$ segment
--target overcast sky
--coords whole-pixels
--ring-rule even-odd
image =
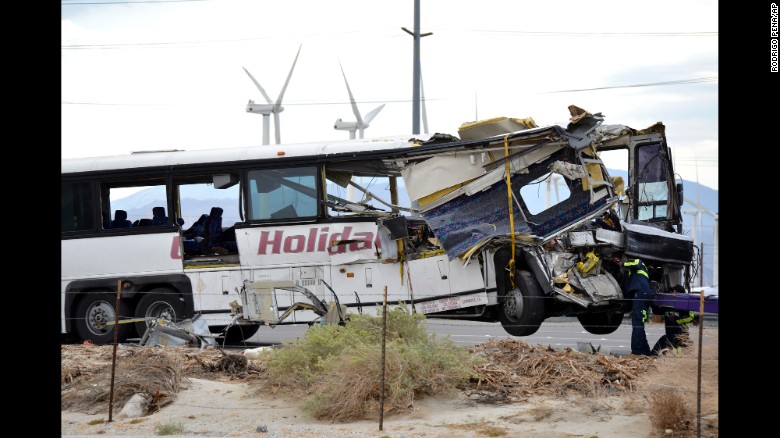
[[[261,104],[265,99],[241,67],[248,69],[274,101],[281,91],[299,47],[301,52],[284,96],[280,130],[282,144],[350,138],[348,132],[333,129],[334,120],[355,121],[338,61],[340,61],[363,117],[378,105],[387,104],[365,130],[365,138],[412,133],[413,38],[400,28],[414,29],[414,0],[263,1],[259,0],[61,1],[62,22],[62,158],[124,154],[139,150],[224,148],[262,144],[262,116],[245,112],[249,98]],[[540,125],[567,124],[571,104],[606,115],[606,123],[645,128],[660,120],[665,124],[679,176],[718,189],[718,2],[689,0],[643,2],[615,1],[420,0],[420,32],[433,34],[422,38],[420,56],[429,132],[456,133],[463,122],[496,117],[531,117]],[[274,143],[273,121],[269,138]]]

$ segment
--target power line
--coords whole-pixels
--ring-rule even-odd
[[[213,1],[211,0],[149,0],[127,1],[107,1],[85,2],[72,2],[65,0],[61,0],[61,6],[86,5],[102,5],[125,4],[141,4],[164,3],[173,3],[194,2],[198,2]]]
[[[550,94],[574,92],[592,91],[613,89],[626,88],[634,88],[654,86],[687,84],[711,82],[717,82],[718,78],[716,75],[711,77],[708,77],[689,79],[668,81],[651,83],[637,84],[623,85],[599,87],[592,88],[564,90],[534,93],[537,94]]]
[[[630,88],[653,86],[675,85],[708,82],[714,82],[718,80],[718,76],[701,78],[678,80],[653,83],[621,85],[573,90],[565,90],[536,93],[539,94],[547,94],[573,92],[605,90],[609,89]],[[94,105],[117,106],[171,106],[192,105],[190,104],[169,104],[165,103],[159,104],[130,103],[90,102],[67,101],[60,101],[64,105]],[[350,104],[350,102],[326,102],[293,102],[285,104],[292,106],[336,105],[343,105]],[[408,103],[411,99],[390,99],[388,100],[368,100],[357,102],[361,104],[376,103]],[[431,101],[448,100],[450,99],[426,98],[426,102]],[[693,158],[684,158],[676,157],[683,160],[690,160]],[[717,161],[717,157],[710,160]],[[226,105],[235,105],[233,104],[223,104]]]
[[[84,49],[115,49],[138,48],[170,48],[195,44],[207,45],[212,44],[236,43],[281,38],[278,36],[266,36],[219,40],[184,41],[162,42],[136,43],[88,44],[61,45],[61,49],[65,50]],[[533,32],[511,31],[492,31],[470,30],[461,30],[461,32],[490,33],[499,33],[507,35],[532,36],[638,36],[657,36],[661,37],[682,36],[718,36],[717,32],[641,33],[587,33],[565,32]],[[372,29],[370,30],[327,32],[321,33],[305,34],[309,37],[327,37],[360,33],[378,33],[392,30]],[[171,2],[192,1],[210,1],[208,0],[166,0]],[[300,37],[293,35],[288,35],[289,38]],[[128,3],[141,3],[139,2],[124,2]]]
[[[217,105],[226,106],[237,106],[235,105],[245,106],[245,104],[227,103],[218,104],[201,102],[197,103],[137,103],[122,103],[100,102],[68,101],[60,101],[64,105],[84,105],[107,106],[181,106],[204,105],[213,106]],[[335,101],[322,101],[320,102],[297,102],[285,103],[285,106],[308,106],[331,105],[351,105],[351,102]],[[384,103],[409,103],[412,99],[391,99],[389,100],[374,100],[356,101],[357,104]],[[432,99],[426,98],[426,102],[431,101],[446,100],[448,99]]]
[[[299,38],[301,35],[290,35],[282,36],[275,35],[267,36],[227,39],[211,40],[184,41],[164,42],[130,43],[92,44],[81,44],[61,45],[61,50],[105,50],[122,49],[145,48],[154,48],[158,49],[167,48],[180,48],[184,47],[189,48],[200,45],[240,43],[272,39],[295,38]],[[343,35],[366,34],[383,32],[383,30],[372,29],[374,30],[346,31],[315,33],[302,35],[308,37],[331,37]]]
[[[706,37],[718,36],[718,32],[550,32],[552,31],[537,32],[506,30],[462,29],[438,29],[437,32],[447,31],[458,32],[475,32],[488,34],[509,35],[532,36],[610,36],[622,37],[629,36],[644,37],[648,36],[655,37],[675,37],[679,36]]]

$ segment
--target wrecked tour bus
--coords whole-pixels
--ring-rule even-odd
[[[160,318],[177,321],[197,315],[205,318],[212,333],[234,342],[251,337],[262,325],[342,323],[353,313],[379,313],[385,296],[389,304],[403,303],[428,317],[499,322],[510,335],[525,336],[535,333],[547,317],[576,316],[588,333],[607,334],[616,330],[631,306],[621,290],[621,259],[642,258],[657,292],[685,291],[689,284],[694,241],[682,233],[682,184],[676,182],[662,122],[641,130],[622,125],[604,125],[604,117],[571,105],[569,126],[537,127],[532,119],[498,118],[461,125],[458,137],[442,134],[197,151],[164,151],[62,161],[62,333],[72,339],[112,343],[116,326],[121,340],[142,336],[151,321]],[[161,224],[121,226],[109,220],[123,202],[118,193],[131,187],[158,197],[140,210],[146,212],[158,204],[170,213]],[[209,199],[227,199],[225,207],[214,206],[196,220],[192,210],[195,188],[210,191]],[[602,158],[615,153],[627,167],[625,176],[610,176]],[[116,295],[119,282],[121,299],[117,316]]]

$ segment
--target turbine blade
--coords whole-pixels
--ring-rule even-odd
[[[377,114],[385,107],[385,104],[382,104],[367,114],[365,118],[363,126],[368,127],[370,122],[374,119]]]
[[[363,125],[363,121],[360,114],[354,98],[350,88],[345,74],[342,66],[339,60],[339,63],[345,82],[348,92],[352,109],[357,121],[357,125],[359,126]]]
[[[259,83],[251,74],[245,67],[242,67],[246,73],[250,78],[252,81],[260,91],[264,97],[266,99],[267,103],[272,104],[272,101],[263,88]]]
[[[299,48],[287,78],[283,87],[278,97],[277,101],[275,105],[275,110],[281,107],[281,103],[285,92],[289,82],[298,58],[302,45],[302,43]]]

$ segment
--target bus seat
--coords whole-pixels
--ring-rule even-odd
[[[168,225],[168,218],[165,213],[165,208],[160,206],[156,207],[153,207],[152,211],[153,211],[152,225]]]
[[[198,220],[191,226],[183,232],[184,239],[193,239],[193,240],[197,237],[203,237],[206,222],[209,216],[206,214],[202,214]]]
[[[206,214],[201,214],[198,220],[193,223],[188,229],[182,232],[183,239],[182,243],[186,255],[196,255],[200,253],[200,245],[199,240],[203,239],[204,230],[205,224],[209,216]]]
[[[209,215],[205,222],[202,245],[203,245],[205,250],[215,246],[222,231],[222,217],[223,209],[219,207],[212,207]]]
[[[132,222],[127,219],[127,212],[124,210],[116,210],[115,213],[114,219],[112,222],[112,228],[123,228],[132,226]]]

